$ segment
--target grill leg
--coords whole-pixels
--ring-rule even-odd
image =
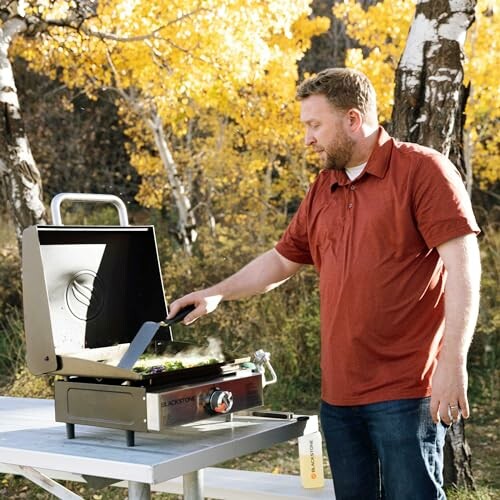
[[[131,481],[128,482],[128,500],[151,500],[151,488],[150,484]]]
[[[68,439],[74,439],[75,437],[75,424],[67,423],[66,424],[66,434]]]
[[[127,446],[131,447],[135,446],[135,433],[136,432],[127,430],[126,432],[126,436]]]
[[[183,475],[183,495],[184,500],[203,500],[203,469],[198,471],[194,471]]]

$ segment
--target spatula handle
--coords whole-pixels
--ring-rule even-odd
[[[183,308],[173,317],[169,319],[167,319],[162,322],[162,326],[168,326],[177,323],[181,321],[192,311],[197,307],[193,304],[192,304]]]

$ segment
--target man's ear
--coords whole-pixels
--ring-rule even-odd
[[[361,113],[358,109],[354,108],[352,108],[348,110],[347,115],[348,125],[352,133],[353,132],[357,132],[360,128],[363,122],[363,118]]]

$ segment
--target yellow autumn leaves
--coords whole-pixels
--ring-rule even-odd
[[[218,199],[233,212],[232,197],[240,210],[243,201],[261,196],[262,175],[287,162],[297,164],[296,157],[303,154],[294,98],[297,77],[297,62],[310,45],[310,38],[328,28],[328,19],[307,19],[311,11],[307,0],[274,1],[252,0],[154,0],[110,0],[99,3],[97,15],[84,23],[79,30],[51,26],[49,36],[20,40],[16,50],[37,70],[61,79],[69,86],[82,88],[92,96],[105,89],[115,93],[130,141],[129,150],[131,161],[144,180],[137,197],[147,206],[161,206],[169,188],[151,131],[144,123],[154,114],[160,117],[181,176],[189,191],[194,180],[199,184],[213,186],[210,203],[217,205]],[[265,185],[267,196],[279,195],[272,186]],[[56,3],[53,15],[62,16],[61,6]]]
[[[302,195],[310,178],[306,165],[297,105],[294,98],[298,76],[296,63],[310,46],[312,36],[324,32],[329,24],[326,18],[312,18],[308,0],[106,0],[98,3],[97,15],[84,22],[80,29],[49,27],[49,35],[20,39],[16,49],[36,70],[61,79],[69,86],[83,88],[90,96],[106,90],[114,94],[130,142],[128,147],[131,161],[143,178],[137,198],[146,206],[162,206],[168,198],[170,188],[148,122],[153,115],[160,118],[179,173],[190,197],[201,213],[207,207],[222,220],[257,210],[281,210],[283,203]],[[496,102],[499,91],[497,44],[499,28],[497,2],[478,0],[476,24],[471,27],[466,45],[465,82],[472,82],[467,111],[467,129],[474,168],[484,185],[496,181],[499,170],[499,108]],[[415,8],[415,1],[399,0],[381,1],[365,10],[354,0],[347,0],[334,6],[334,14],[344,20],[348,34],[365,48],[347,51],[346,65],[360,68],[369,75],[377,89],[381,122],[388,121],[392,111],[395,70],[404,47]],[[30,6],[48,17],[62,17],[68,10],[69,2],[33,1]]]

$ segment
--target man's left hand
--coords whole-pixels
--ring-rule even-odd
[[[447,425],[457,422],[461,416],[465,419],[469,417],[469,405],[467,397],[467,388],[468,378],[465,363],[455,363],[446,361],[442,359],[438,363],[432,382],[432,392],[430,408],[432,418],[435,423],[441,421]]]

